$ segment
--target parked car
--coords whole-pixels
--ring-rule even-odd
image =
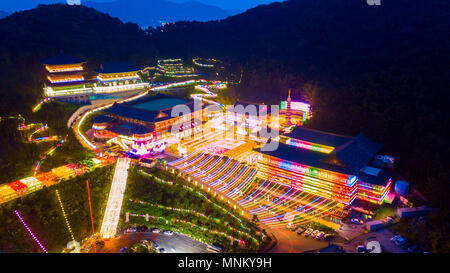
[[[409,253],[419,253],[417,252],[421,249],[416,245],[414,245],[412,246],[407,249]]]
[[[152,241],[151,241],[153,244],[153,248],[158,249],[159,247],[159,246],[156,242]]]
[[[327,234],[324,236],[324,240],[327,241],[332,241],[330,240],[334,239],[335,235],[333,234]]]
[[[325,236],[325,232],[321,231],[323,232],[319,232],[319,233],[316,237],[316,239],[320,240],[321,239]]]
[[[310,228],[306,230],[304,234],[306,238],[307,237],[310,235],[311,235],[311,234],[314,230]]]
[[[158,251],[160,253],[165,253],[166,252],[164,248],[159,248]]]
[[[119,252],[122,253],[124,253],[127,249],[128,251],[128,247],[123,247],[125,248],[121,248]]]
[[[318,230],[314,230],[310,236],[312,237],[310,238],[316,238],[316,236],[321,232]]]
[[[410,244],[408,240],[402,237],[401,237],[397,239],[394,243],[398,246],[402,247],[407,248]]]
[[[174,234],[174,232],[169,230],[165,230],[163,233],[166,235],[170,235],[170,236]]]
[[[366,253],[367,251],[366,247],[363,245],[357,245],[356,249],[357,253]]]
[[[351,218],[351,223],[359,225],[363,225],[364,224],[363,220],[357,218],[353,218],[352,220]]]
[[[134,226],[133,228],[129,228],[125,231],[128,233],[132,233],[137,231],[137,230]]]
[[[301,235],[305,230],[304,229],[300,227],[301,228],[298,228],[296,232],[297,232],[298,235]]]
[[[153,228],[151,231],[153,232],[151,233],[160,233],[161,231],[161,230],[157,228]]]
[[[394,236],[390,239],[392,243],[396,244],[394,243],[402,236],[397,235],[395,236]]]

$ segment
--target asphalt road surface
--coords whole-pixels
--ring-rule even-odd
[[[406,249],[400,247],[391,242],[390,239],[395,235],[386,228],[380,230],[361,235],[346,243],[342,244],[344,250],[349,253],[356,253],[356,246],[360,244],[365,246],[365,240],[370,237],[376,237],[376,240],[379,241],[383,252],[398,253],[409,253]]]
[[[200,242],[183,235],[178,234],[174,233],[173,235],[158,234],[150,232],[143,232],[139,233],[126,233],[119,236],[115,238],[109,240],[105,240],[105,246],[97,246],[97,253],[119,253],[121,248],[125,247],[129,247],[143,240],[152,240],[158,244],[160,248],[164,248],[167,253],[210,253],[206,249],[206,244]],[[90,252],[94,252],[93,247]]]
[[[269,230],[274,234],[278,241],[275,247],[268,252],[273,253],[298,253],[317,250],[327,247],[329,243],[323,240],[318,240],[303,236],[304,235],[299,235],[295,232],[284,228],[279,228]]]

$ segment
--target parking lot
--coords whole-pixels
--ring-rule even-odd
[[[377,241],[379,241],[383,252],[394,253],[408,253],[407,249],[400,247],[396,245],[390,240],[394,235],[393,233],[386,228],[377,231],[364,234],[346,243],[341,244],[344,250],[349,253],[356,253],[356,245],[365,245],[366,239],[375,236]]]
[[[150,232],[144,232],[124,233],[115,238],[108,240],[104,240],[105,244],[103,246],[99,245],[97,247],[97,253],[119,253],[122,248],[131,246],[143,240],[153,241],[157,243],[159,248],[164,248],[166,253],[209,253],[206,249],[207,244],[202,243],[186,236],[174,233],[173,235],[168,235],[161,233],[154,233]],[[95,251],[91,248],[91,252]]]

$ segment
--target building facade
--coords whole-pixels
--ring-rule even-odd
[[[70,56],[61,52],[60,54],[45,60],[41,61],[45,69],[46,77],[44,89],[46,94],[48,97],[69,96],[73,96],[82,95],[90,92],[89,81],[86,80],[84,67],[85,61],[81,58]]]
[[[281,137],[278,149],[274,151],[255,150],[261,154],[258,163],[258,177],[267,180],[333,200],[346,205],[350,205],[357,199],[377,204],[381,204],[386,196],[390,191],[392,181],[390,172],[385,169],[375,167],[370,164],[383,145],[373,142],[361,134],[355,137],[341,136],[300,127],[296,127],[291,133]]]
[[[200,132],[203,120],[205,106],[199,101],[189,100],[189,101],[161,94],[149,97],[145,97],[131,103],[115,104],[111,107],[104,110],[104,115],[96,117],[92,120],[94,133],[94,137],[106,139],[115,139],[125,145],[124,149],[129,150],[134,154],[139,155],[155,154],[164,151],[167,140],[171,137],[178,139],[185,138]],[[180,106],[190,112],[176,116],[172,116],[172,111],[175,106]]]

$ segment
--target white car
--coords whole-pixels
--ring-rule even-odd
[[[170,236],[174,234],[174,232],[169,230],[165,230],[163,233],[166,235],[170,235]]]
[[[314,230],[310,228],[306,230],[304,234],[306,238],[307,237],[310,235],[311,235],[311,234]]]
[[[311,233],[310,237],[312,238],[316,238],[320,232],[319,230],[315,230]]]
[[[128,233],[132,233],[137,231],[137,229],[135,228],[129,228],[125,231]]]
[[[316,237],[316,239],[320,240],[321,239],[325,236],[325,232],[321,231],[321,233],[320,231]]]
[[[160,229],[156,228],[153,228],[152,231],[152,233],[160,233],[161,232]]]

